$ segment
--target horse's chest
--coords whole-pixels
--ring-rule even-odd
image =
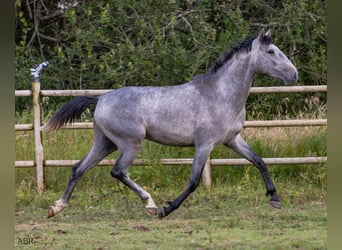
[[[238,115],[230,116],[222,116],[220,120],[219,124],[217,124],[217,128],[221,127],[222,134],[222,139],[223,141],[227,141],[239,134],[243,127],[245,119],[245,112],[243,109]]]

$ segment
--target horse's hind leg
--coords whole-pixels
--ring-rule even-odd
[[[243,139],[240,135],[240,134],[226,144],[224,144],[228,147],[234,150],[234,151],[242,156],[254,164],[259,170],[263,178],[264,182],[266,186],[267,192],[266,194],[271,196],[270,205],[271,205],[276,208],[281,209],[280,200],[276,192],[276,189],[269,175],[266,165],[262,159],[256,154],[254,153],[250,147]]]
[[[154,215],[157,214],[157,207],[152,198],[150,194],[136,183],[127,176],[129,167],[130,167],[137,154],[140,150],[142,145],[142,141],[135,141],[137,142],[127,144],[127,141],[121,151],[119,147],[120,154],[118,159],[116,163],[111,171],[111,175],[119,180],[123,183],[133,191],[143,200],[146,205],[146,208],[149,213]]]
[[[73,191],[76,185],[78,180],[90,169],[100,162],[103,158],[117,149],[116,145],[111,142],[96,126],[94,123],[94,142],[92,147],[89,153],[81,160],[74,165],[65,191],[63,195],[59,200],[55,202],[55,205],[50,207],[48,213],[48,218],[52,217],[63,210],[67,205],[71,197]]]

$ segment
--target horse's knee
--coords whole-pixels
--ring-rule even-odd
[[[126,175],[125,171],[122,170],[114,167],[111,171],[111,176],[118,179],[122,179],[125,175],[126,177]]]
[[[112,177],[117,178],[118,178],[119,174],[118,173],[115,169],[112,169],[110,173]]]

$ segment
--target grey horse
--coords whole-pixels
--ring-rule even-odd
[[[276,208],[280,208],[280,200],[264,162],[250,147],[243,139],[240,134],[245,121],[245,105],[254,75],[259,72],[280,79],[286,84],[291,84],[297,82],[298,78],[297,70],[286,56],[274,43],[269,31],[262,30],[258,35],[247,39],[230,50],[217,60],[206,74],[196,76],[189,82],[175,86],[153,87],[125,87],[111,91],[98,97],[76,97],[68,102],[58,110],[44,126],[47,131],[57,129],[79,118],[81,114],[89,105],[97,103],[93,118],[94,134],[94,141],[90,152],[81,160],[74,165],[64,194],[48,211],[48,217],[52,217],[63,210],[67,205],[77,182],[86,172],[115,150],[119,150],[119,156],[110,174],[119,180],[138,195],[145,202],[147,211],[162,218],[168,215],[179,207],[186,198],[197,188],[206,162],[212,150],[219,145],[225,145],[255,165],[262,175],[266,187],[267,195],[270,195],[270,204]],[[186,188],[176,199],[168,202],[168,206],[158,209],[150,194],[127,176],[128,170],[142,146],[144,138],[161,144],[184,147],[189,146],[195,146],[195,152],[190,179]]]

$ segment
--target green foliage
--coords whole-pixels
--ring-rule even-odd
[[[301,84],[326,84],[326,25],[325,20],[326,12],[325,1],[318,0],[282,1],[184,1],[138,1],[134,0],[124,1],[73,1],[74,7],[66,1],[26,1],[18,0],[16,4],[16,61],[16,89],[29,89],[30,85],[29,69],[35,64],[48,59],[51,63],[41,78],[43,89],[97,89],[117,88],[130,85],[138,86],[153,85],[174,85],[187,81],[197,74],[205,72],[218,56],[248,36],[256,34],[263,26],[271,27],[277,45],[293,60],[298,69]],[[269,103],[270,107],[261,107],[261,111],[265,115],[274,113],[281,100],[276,97],[266,96],[264,97],[251,97],[248,102],[253,106],[261,102]],[[279,84],[279,81],[268,78],[256,77],[255,82],[256,86]],[[16,98],[16,110],[20,113],[29,107],[27,98]],[[52,98],[49,103],[51,109],[62,100]],[[301,105],[300,100],[295,100],[295,106],[300,109]],[[327,97],[322,97],[324,103]]]

